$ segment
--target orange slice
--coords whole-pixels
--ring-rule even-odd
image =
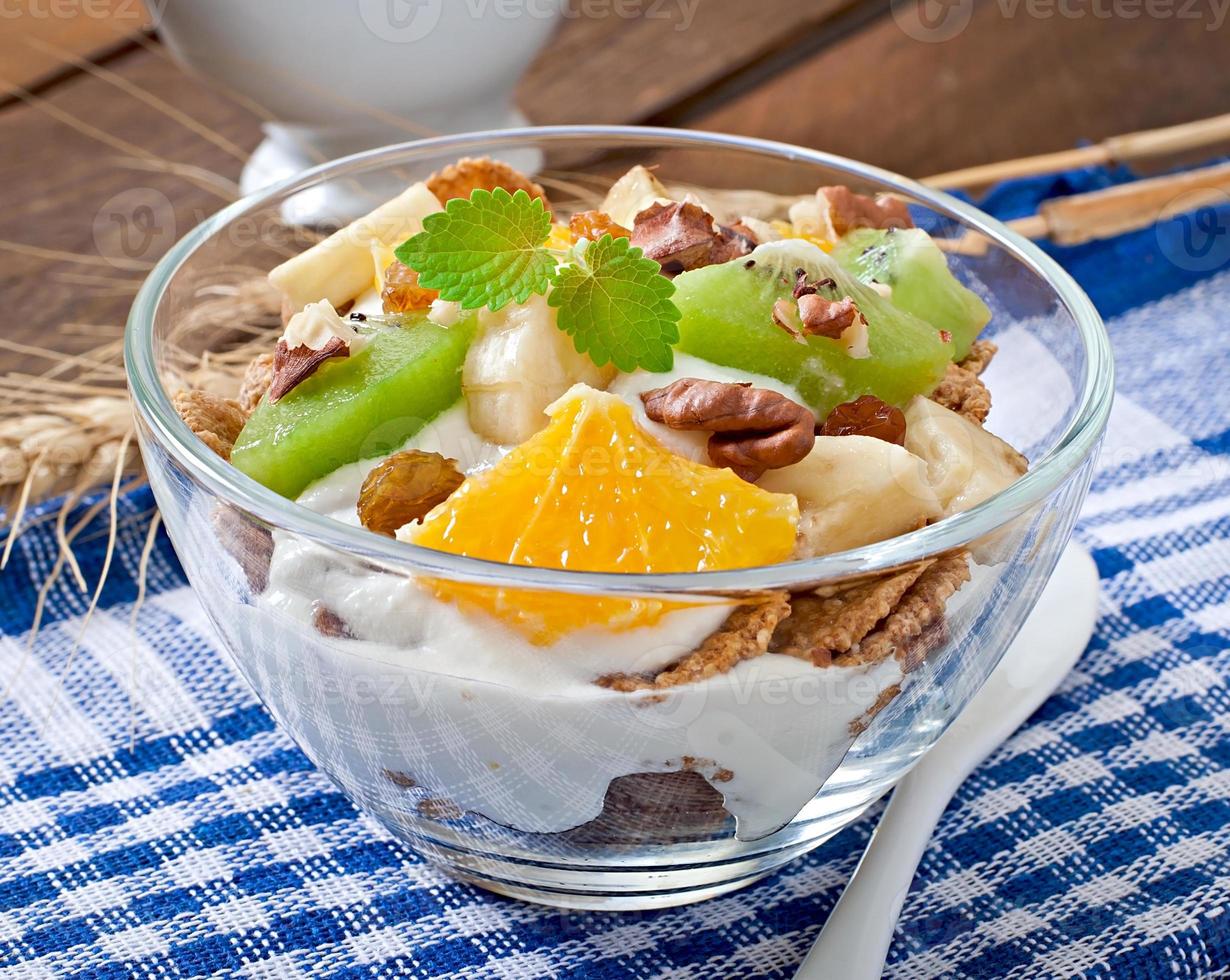
[[[549,425],[490,468],[469,478],[418,527],[408,528],[406,536],[417,544],[457,554],[527,566],[628,573],[696,572],[771,564],[787,559],[794,549],[798,509],[794,495],[766,492],[725,470],[702,465],[670,452],[638,426],[628,405],[616,397],[578,384],[548,408]],[[620,630],[649,625],[680,604],[656,599],[597,597],[516,589],[501,589],[437,580],[431,584],[438,597],[476,607],[503,620],[539,644],[550,644],[569,632],[589,626]]]

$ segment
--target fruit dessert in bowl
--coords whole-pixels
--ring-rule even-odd
[[[150,481],[190,580],[237,666],[310,759],[393,834],[459,876],[510,895],[561,905],[636,909],[698,900],[750,882],[818,844],[857,817],[910,768],[981,685],[1028,614],[1072,529],[1110,406],[1111,372],[1106,334],[1086,297],[1048,258],[969,206],[872,168],[808,150],[708,133],[588,127],[479,133],[388,148],[333,163],[223,211],[181,241],[142,288],[129,323],[127,358]],[[334,231],[287,227],[296,194],[371,175],[398,175],[406,190]],[[503,160],[541,160],[526,174]]]

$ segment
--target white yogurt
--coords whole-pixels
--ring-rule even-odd
[[[529,832],[558,833],[598,816],[609,782],[620,775],[694,768],[722,794],[741,839],[756,839],[788,823],[836,769],[853,741],[851,727],[902,674],[894,659],[869,667],[819,669],[797,658],[769,654],[744,662],[725,674],[663,692],[624,694],[597,686],[595,678],[613,672],[652,672],[682,657],[720,626],[731,607],[713,601],[670,613],[650,627],[618,632],[595,628],[578,631],[549,646],[537,646],[501,622],[438,599],[408,576],[375,568],[301,539],[277,534],[267,590],[238,626],[259,654],[256,682],[278,710],[279,692],[302,684],[306,689],[280,698],[300,726],[310,722],[318,762],[363,802],[384,770],[407,774],[429,791],[499,823]],[[679,355],[673,373],[622,375],[610,389],[632,404],[642,425],[674,450],[693,459],[705,460],[705,434],[668,431],[645,418],[638,394],[685,376],[752,383],[799,397],[779,382]],[[455,457],[467,473],[492,465],[506,450],[482,441],[469,426],[463,405],[455,406],[414,437],[407,446]],[[298,502],[347,523],[357,524],[355,505],[363,478],[377,460],[345,466],[308,488]],[[344,620],[355,639],[325,639],[308,627],[317,601]],[[377,691],[374,697],[324,698],[314,686]]]

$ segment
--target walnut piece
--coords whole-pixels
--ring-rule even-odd
[[[673,202],[666,204],[658,202],[635,215],[630,244],[641,249],[644,255],[658,262],[667,276],[713,264],[725,262],[748,253],[756,246],[755,237],[744,227],[737,229],[716,227],[712,215],[693,202]]]
[[[198,389],[177,391],[172,400],[175,410],[187,425],[208,447],[225,460],[229,460],[235,442],[246,421],[247,416],[239,402]]]
[[[334,357],[349,357],[350,346],[338,336],[328,340],[322,348],[314,349],[305,345],[289,348],[285,340],[279,340],[274,352],[272,381],[267,393],[269,402],[276,402],[312,375],[323,362]]]
[[[759,602],[740,605],[732,611],[719,629],[704,640],[698,648],[652,677],[624,674],[605,675],[596,681],[600,686],[623,692],[660,689],[696,682],[728,671],[741,661],[759,656],[767,652],[770,640],[779,623],[791,613],[787,592],[773,593]]]
[[[816,418],[810,409],[775,391],[753,387],[749,384],[725,383],[684,377],[668,386],[641,393],[641,398],[649,418],[675,429],[713,432],[708,444],[709,458],[715,466],[728,467],[745,480],[752,483],[767,470],[789,466],[802,460],[814,447]]]
[[[313,619],[313,627],[323,636],[330,638],[354,638],[348,626],[340,615],[319,600],[315,600],[312,605]]]
[[[238,396],[238,402],[244,412],[249,416],[255,410],[271,385],[274,371],[274,353],[267,352],[258,355],[249,363],[241,383]]]
[[[518,190],[525,190],[531,197],[542,200],[547,209],[551,211],[551,205],[543,188],[524,174],[505,163],[488,157],[473,158],[465,157],[433,173],[426,182],[428,188],[442,204],[454,198],[469,198],[474,190],[481,189],[490,191],[500,187],[513,194]]]
[[[798,305],[803,332],[807,334],[834,339],[840,338],[845,331],[861,320],[865,323],[865,318],[852,298],[846,297],[836,300],[828,300],[814,292],[804,294],[798,297]]]
[[[357,506],[358,515],[363,526],[372,531],[392,537],[404,525],[421,520],[430,510],[450,496],[464,481],[464,477],[456,467],[456,461],[431,452],[408,450],[393,454],[372,469],[362,484]]]
[[[849,187],[838,185],[818,188],[817,194],[823,206],[827,205],[829,221],[834,231],[839,237],[857,228],[912,228],[914,224],[905,203],[888,195],[880,195],[874,198],[852,192]]]
[[[216,537],[221,546],[238,564],[252,593],[259,595],[267,588],[274,546],[270,529],[231,505],[219,504],[210,516]]]

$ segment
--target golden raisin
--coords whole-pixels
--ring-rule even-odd
[[[386,269],[383,276],[384,285],[381,291],[382,309],[387,314],[400,313],[427,309],[439,295],[437,291],[420,286],[417,272],[395,259]]]
[[[427,513],[450,496],[464,482],[464,477],[456,467],[456,461],[431,452],[409,450],[394,454],[381,462],[369,473],[362,486],[357,507],[359,517],[364,528],[393,537],[398,529],[411,522],[420,522]]]
[[[820,428],[820,435],[829,436],[861,435],[876,438],[897,445],[904,445],[906,422],[904,412],[872,395],[864,395],[853,401],[837,405],[829,414]]]
[[[630,230],[618,224],[605,212],[598,210],[589,210],[572,215],[569,224],[569,229],[575,238],[586,238],[595,242],[608,233],[614,238],[628,238],[631,234]]]

